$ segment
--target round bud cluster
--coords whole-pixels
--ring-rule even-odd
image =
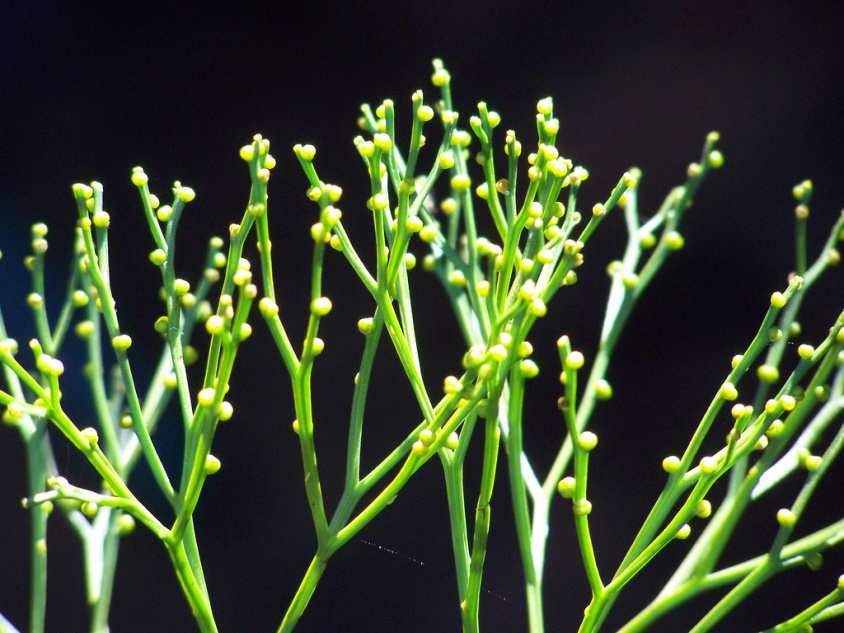
[[[301,145],[303,144],[296,144],[293,148],[294,153],[297,157],[299,159],[306,162],[311,162],[314,158],[316,153],[316,149],[313,145],[309,144]]]
[[[63,374],[64,370],[64,366],[61,361],[48,355],[43,353],[39,353],[36,360],[36,367],[43,375],[57,377]]]
[[[795,199],[799,201],[803,201],[806,198],[812,194],[813,184],[811,180],[805,180],[793,187],[792,192]]]
[[[136,165],[133,169],[130,177],[132,184],[138,187],[142,187],[148,184],[148,177],[145,173],[142,167]]]

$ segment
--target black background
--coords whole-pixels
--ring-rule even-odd
[[[456,103],[465,120],[477,100],[486,99],[530,147],[535,101],[552,94],[562,121],[559,149],[592,171],[580,204],[599,201],[631,163],[643,169],[641,208],[654,209],[683,174],[710,129],[721,130],[727,165],[705,183],[684,225],[687,247],[670,259],[631,319],[609,374],[617,395],[592,418],[602,440],[592,466],[593,536],[605,576],[616,565],[664,480],[658,461],[683,445],[729,365],[753,334],[773,289],[782,288],[793,261],[791,186],[807,176],[816,183],[809,237],[813,256],[842,205],[843,133],[841,5],[765,3],[397,3],[294,6],[265,3],[261,10],[165,7],[139,2],[111,8],[42,2],[3,9],[0,188],[2,308],[12,335],[23,341],[32,335],[22,260],[29,246],[28,224],[39,219],[50,224],[48,303],[55,309],[62,287],[74,217],[70,182],[103,181],[112,222],[112,276],[122,321],[138,343],[130,353],[142,386],[156,358],[157,275],[145,259],[151,244],[128,174],[132,165],[143,164],[161,197],[177,177],[198,191],[182,222],[178,269],[186,277],[198,275],[206,239],[240,217],[249,185],[236,149],[258,131],[271,139],[279,164],[271,182],[271,224],[280,301],[290,334],[300,341],[306,312],[310,243],[306,230],[316,217],[289,147],[296,142],[314,142],[321,177],[344,187],[344,220],[362,252],[369,242],[366,180],[351,142],[359,103],[391,97],[398,103],[402,135],[407,133],[409,95],[421,86],[432,100],[430,58],[442,55],[452,72]],[[313,535],[304,498],[288,380],[259,319],[231,383],[237,417],[219,432],[214,448],[225,467],[207,486],[197,513],[199,537],[218,623],[222,631],[264,632],[275,629],[312,553]],[[432,461],[381,516],[334,558],[299,628],[304,632],[457,631],[458,618],[441,469]],[[598,332],[607,282],[603,267],[622,252],[624,235],[620,215],[606,223],[590,246],[577,288],[562,294],[532,337],[544,372],[530,387],[526,429],[528,453],[544,472],[562,435],[553,340],[565,331],[590,358]],[[336,307],[323,328],[328,347],[315,368],[317,438],[324,490],[330,506],[339,496],[348,405],[362,341],[353,324],[373,308],[340,257],[330,255],[324,284]],[[112,617],[113,632],[192,630],[193,625],[162,547],[140,529],[122,546]],[[24,453],[16,433],[0,430],[0,610],[22,627],[26,616],[27,519],[17,502],[25,493]],[[481,618],[486,631],[524,631],[521,580],[503,460],[496,492]],[[567,508],[560,501],[553,512],[545,585],[547,631],[573,631],[588,597]],[[717,630],[744,631],[772,625],[831,588],[842,568],[841,554],[831,554],[820,573],[799,569],[771,583]],[[462,344],[442,293],[430,274],[412,274],[423,368],[431,390],[459,366]],[[364,463],[373,464],[419,417],[398,364],[383,346],[367,416]],[[86,631],[80,548],[61,518],[51,521],[49,632]],[[774,510],[791,502],[796,486],[788,486],[750,514],[726,555],[730,563],[764,551],[775,530]],[[623,593],[606,628],[614,630],[653,595],[687,546],[677,543]],[[817,342],[842,305],[841,271],[833,269],[807,301],[802,320],[807,339]],[[840,517],[841,465],[831,471],[798,533]],[[66,406],[81,422],[89,418],[75,342],[67,350]],[[180,433],[174,407],[157,436],[163,456],[175,468]],[[87,465],[56,437],[59,466],[73,481],[92,482]],[[713,602],[711,595],[656,628],[684,632]],[[131,482],[151,508],[166,514],[146,471],[140,468]],[[476,469],[469,467],[467,497],[475,496]]]

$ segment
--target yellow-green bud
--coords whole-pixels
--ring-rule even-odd
[[[720,389],[719,394],[723,399],[727,401],[731,401],[735,400],[738,396],[738,392],[735,386],[732,382],[727,381],[722,385]]]
[[[711,515],[712,511],[712,506],[710,501],[703,499],[697,503],[696,508],[696,512],[697,516],[703,519],[707,518]]]
[[[319,297],[313,300],[310,307],[311,313],[320,317],[326,316],[332,310],[332,303],[329,298],[322,296],[324,297]]]
[[[112,345],[115,350],[123,352],[127,351],[132,345],[132,340],[130,336],[126,334],[122,334],[115,336],[112,340]]]
[[[791,527],[795,525],[797,520],[796,516],[790,509],[786,508],[782,508],[777,511],[776,516],[777,522],[783,527]]]
[[[221,465],[221,461],[215,456],[209,453],[206,457],[204,465],[204,470],[207,475],[211,475],[215,474],[220,471]]]
[[[613,389],[609,382],[604,379],[598,379],[595,384],[595,396],[600,400],[607,400],[611,398],[613,394]]]
[[[197,400],[200,406],[209,407],[213,404],[215,397],[215,391],[212,387],[208,387],[203,389],[198,393]]]
[[[593,432],[587,431],[583,431],[580,435],[578,439],[578,444],[583,450],[588,452],[593,450],[597,445],[598,441],[598,437]]]
[[[580,352],[575,350],[567,354],[565,360],[565,365],[567,369],[573,370],[577,370],[583,367],[585,360],[584,355]]]
[[[117,530],[119,535],[126,536],[134,531],[136,524],[135,520],[130,514],[121,514],[117,520]]]
[[[557,492],[564,498],[569,499],[573,497],[576,485],[576,481],[574,477],[568,476],[560,480],[557,485]]]
[[[775,366],[764,364],[757,367],[757,377],[763,382],[769,384],[776,382],[779,378],[779,371]]]
[[[685,540],[690,536],[691,532],[691,526],[687,523],[681,526],[676,533],[675,536],[678,540]]]

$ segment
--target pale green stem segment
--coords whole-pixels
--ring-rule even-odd
[[[467,633],[479,633],[479,623],[480,596],[492,511],[491,501],[495,478],[501,433],[494,412],[496,408],[493,402],[486,412],[483,461],[480,488],[476,505],[471,556],[469,560],[469,574],[465,594],[460,602],[463,618],[463,630]],[[458,514],[463,515],[462,511]]]
[[[799,613],[785,621],[769,629],[764,633],[795,633],[800,630],[826,609],[840,602],[844,599],[844,587],[835,589],[803,610]]]

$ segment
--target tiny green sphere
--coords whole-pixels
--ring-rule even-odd
[[[671,474],[678,471],[681,465],[681,461],[679,457],[675,455],[671,455],[666,457],[662,460],[662,468],[666,473]]]
[[[365,317],[358,320],[357,325],[358,329],[362,334],[367,335],[371,333],[374,327],[374,319],[371,317]]]
[[[796,406],[797,401],[795,397],[789,394],[784,394],[779,399],[782,406],[785,411],[792,411]]]
[[[452,450],[456,450],[459,446],[459,437],[456,432],[452,431],[448,436],[445,443],[448,448]]]
[[[439,232],[437,226],[433,224],[430,224],[425,226],[420,230],[419,234],[419,238],[424,242],[428,243],[432,243],[436,239]]]
[[[95,329],[95,325],[92,321],[86,320],[78,323],[75,327],[75,332],[78,337],[82,339],[86,339],[93,334]]]
[[[612,397],[613,393],[612,387],[608,381],[604,379],[598,379],[595,384],[595,395],[597,399],[602,400],[608,400]]]
[[[783,527],[791,527],[795,525],[797,520],[796,516],[790,509],[786,508],[782,508],[777,511],[776,516],[777,522]]]
[[[770,302],[773,307],[779,309],[785,306],[787,301],[785,297],[781,292],[778,291],[771,294]]]
[[[580,516],[586,516],[590,514],[592,510],[592,505],[590,501],[586,499],[582,499],[577,501],[573,505],[573,511],[575,515]]]
[[[420,431],[418,438],[426,447],[431,445],[435,438],[434,433],[430,429],[426,428]]]
[[[221,461],[215,456],[209,453],[206,457],[204,465],[204,469],[207,475],[212,475],[217,473],[221,468]]]
[[[534,317],[540,318],[547,314],[547,307],[544,301],[540,297],[536,297],[531,300],[528,306],[528,310]]]
[[[731,401],[735,400],[738,396],[738,392],[734,384],[730,381],[723,383],[720,389],[719,394],[724,400]]]
[[[199,391],[197,398],[199,405],[205,407],[209,407],[213,404],[215,397],[215,392],[214,388],[207,387]]]
[[[137,187],[142,187],[148,183],[148,177],[141,168],[137,168],[131,175],[130,179],[133,185]],[[89,195],[84,197],[90,197]]]
[[[705,475],[709,475],[715,473],[718,469],[718,462],[715,457],[709,456],[704,456],[700,461],[699,465],[701,472]]]
[[[98,510],[98,506],[95,502],[87,501],[80,506],[80,510],[83,514],[89,518],[93,518],[97,514]]]
[[[468,175],[462,174],[457,174],[451,178],[450,182],[451,188],[455,191],[459,192],[468,190],[471,185],[471,181]]]
[[[822,456],[818,455],[813,455],[811,454],[806,456],[802,461],[803,465],[807,471],[812,472],[816,471],[822,465],[823,461]]]
[[[705,499],[701,499],[698,503],[696,507],[696,513],[699,518],[705,519],[711,516],[712,511],[712,507],[711,502]]]
[[[98,433],[96,429],[92,427],[86,427],[80,431],[81,436],[86,440],[91,447],[96,446],[99,441]]]
[[[585,360],[584,356],[580,351],[573,350],[566,356],[565,363],[566,368],[572,370],[577,370],[583,367]]]
[[[685,243],[684,237],[680,233],[676,231],[669,231],[664,238],[666,247],[673,251],[676,251],[682,249]]]
[[[112,345],[115,350],[123,352],[127,351],[132,345],[132,340],[130,336],[126,334],[122,334],[115,336],[112,340]]]
[[[598,439],[597,435],[590,431],[585,431],[580,434],[578,441],[578,445],[585,451],[590,452],[596,447],[598,443]]]
[[[526,378],[532,378],[536,377],[539,373],[539,367],[533,360],[529,359],[522,359],[519,364],[519,369],[522,376]]]
[[[678,530],[675,536],[678,540],[685,540],[690,536],[691,532],[691,526],[687,523],[681,526]]]
[[[190,291],[190,283],[184,279],[178,278],[174,280],[173,285],[174,293],[178,296],[182,296],[186,294]]]
[[[807,360],[811,359],[815,351],[815,349],[812,345],[808,344],[802,344],[798,346],[797,352],[800,359]]]
[[[724,158],[723,153],[716,149],[710,152],[707,157],[707,162],[708,166],[714,169],[718,169],[722,167],[724,163]]]
[[[323,339],[318,337],[314,337],[311,348],[313,355],[317,356],[323,352],[325,347],[325,343]]]
[[[73,292],[72,297],[72,302],[75,307],[83,307],[87,305],[89,301],[88,294],[83,290],[78,289]]]
[[[769,384],[776,382],[779,378],[779,371],[775,366],[764,364],[757,367],[757,377],[763,382]]]
[[[768,428],[765,434],[772,438],[780,436],[784,430],[785,426],[783,420],[779,419],[774,419],[768,427]]]
[[[644,233],[639,239],[639,243],[642,248],[647,250],[654,247],[656,243],[656,238],[653,234],[649,233]]]
[[[576,484],[575,477],[567,476],[560,480],[557,485],[557,489],[560,495],[565,498],[569,499],[573,496]]]
[[[322,317],[328,314],[332,308],[332,303],[328,297],[321,296],[313,300],[310,307],[311,311],[315,316]]]
[[[130,534],[134,531],[136,524],[135,520],[130,514],[121,514],[117,520],[118,535],[125,536]]]

